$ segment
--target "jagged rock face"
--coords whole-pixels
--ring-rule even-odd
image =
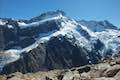
[[[8,74],[11,73],[18,71],[25,73],[30,72],[36,72],[40,70],[43,70],[41,69],[45,67],[43,65],[45,62],[45,58],[46,54],[45,50],[41,44],[40,46],[39,44],[38,49],[34,49],[28,53],[23,53],[21,54],[21,58],[18,60],[5,66],[3,69],[2,73]]]
[[[97,56],[93,56],[91,55],[95,53],[94,51],[92,54],[88,52],[84,49],[80,47],[76,46],[72,44],[64,37],[53,37],[55,38],[51,38],[50,41],[49,41],[45,44],[41,44],[36,48],[27,53],[22,53],[20,59],[14,62],[9,64],[4,67],[2,72],[3,74],[7,74],[19,71],[20,72],[26,73],[29,72],[36,72],[40,70],[46,70],[59,69],[63,69],[67,68],[76,67],[87,64],[89,64],[89,60],[91,60],[92,63],[95,63],[101,58]],[[91,56],[90,59],[87,58],[87,54],[89,56]],[[65,41],[61,41],[60,39],[64,40]]]
[[[0,25],[0,38],[1,36],[0,45],[1,43],[0,50],[16,49],[23,48],[24,48],[34,43],[35,42],[35,38],[41,37],[40,36],[40,34],[45,33],[52,31],[54,31],[60,29],[57,27],[57,23],[54,21],[49,21],[44,23],[37,26],[32,26],[29,28],[20,29],[20,27],[19,27],[17,22],[16,21],[12,21],[11,19],[11,23],[9,20],[8,23],[5,25]],[[15,28],[10,28],[9,29],[8,24],[13,26]]]
[[[11,27],[10,29],[6,27],[8,26],[7,25],[3,26],[0,26],[0,35],[1,39],[0,37],[1,41],[0,44],[3,44],[1,45],[5,47],[1,47],[0,49],[4,49],[2,50],[7,49],[9,48],[7,47],[14,45],[14,47],[17,43],[15,42],[19,39],[18,36],[18,31],[17,33],[18,29],[16,28],[12,29]],[[12,38],[11,39],[11,37],[12,37]]]
[[[55,37],[57,38],[53,38],[48,42],[46,47],[47,51],[46,62],[49,63],[45,65],[50,69],[61,68],[61,69],[64,68],[71,68],[69,67],[84,65],[89,63],[86,55],[89,53],[85,52],[87,51],[81,48],[82,47],[75,46],[69,42],[68,41],[68,40],[63,37]]]

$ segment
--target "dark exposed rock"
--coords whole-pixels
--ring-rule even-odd
[[[80,73],[87,72],[88,72],[92,69],[88,66],[83,66],[85,67],[82,67],[76,70]]]
[[[9,79],[15,76],[16,75],[9,75],[5,78]]]
[[[45,70],[41,68],[43,68],[43,64],[45,63],[45,55],[46,57],[45,49],[43,49],[43,46],[39,45],[40,46],[36,49],[34,49],[27,54],[28,53],[25,53],[21,54],[21,58],[18,60],[5,66],[3,69],[3,72],[1,73],[9,74],[10,73],[17,72],[17,71],[25,73],[28,72],[35,72],[41,70]]]
[[[17,47],[23,48],[28,46],[34,43],[35,42],[35,38],[42,37],[42,34],[49,32],[55,31],[59,29],[58,25],[57,25],[59,22],[52,20],[54,21],[48,21],[41,24],[35,26],[31,26],[29,29],[29,27],[27,28],[21,29],[17,22],[17,21],[10,19],[8,19],[6,24],[4,25],[0,25],[0,50],[16,49],[17,49]],[[6,27],[9,25],[13,26],[13,28]]]
[[[49,68],[53,69],[57,67],[58,66],[60,68],[69,68],[73,66],[77,66],[84,65],[88,63],[88,60],[87,60],[85,50],[82,49],[77,47],[77,46],[72,45],[69,41],[68,43],[68,40],[62,37],[61,38],[65,41],[63,42],[62,43],[60,39],[59,41],[59,37],[54,37],[56,38],[53,38],[48,42],[46,47],[47,51],[47,53],[48,53],[46,57],[48,58],[46,58],[47,60],[45,61],[49,64],[46,64]]]
[[[51,79],[50,78],[46,76],[46,78],[44,79],[49,80],[53,80]]]
[[[120,70],[120,65],[114,65],[114,66],[106,70],[103,74],[103,76],[108,77],[114,77]]]
[[[58,80],[62,80],[64,76],[65,75],[60,74],[62,75],[59,75],[57,76]]]
[[[4,67],[2,73],[7,74],[19,71],[20,72],[26,73],[29,72],[35,72],[41,70],[47,70],[58,69],[62,69],[76,67],[81,66],[87,64],[89,64],[89,62],[86,56],[88,54],[89,54],[84,48],[78,47],[72,44],[68,41],[66,37],[58,36],[60,37],[54,37],[50,39],[47,43],[43,44],[41,44],[36,48],[27,53],[22,53],[20,59],[14,62],[9,64]],[[84,67],[86,68],[81,69],[85,72],[89,71],[90,68],[88,67]],[[61,42],[60,38],[64,40],[64,42]],[[98,57],[96,56],[93,58],[95,59]]]

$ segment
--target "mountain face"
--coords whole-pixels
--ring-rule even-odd
[[[81,21],[77,21],[66,16],[66,14],[62,11],[57,10],[59,11],[53,11],[45,13],[37,17],[35,17],[29,20],[17,20],[2,18],[0,20],[0,70],[1,74],[8,74],[10,73],[19,71],[24,73],[31,72],[36,72],[40,70],[64,69],[68,68],[82,66],[80,65],[92,64],[96,63],[101,60],[105,58],[111,57],[116,54],[120,52],[120,30],[116,27],[107,21],[99,21],[101,22],[93,21],[87,21],[83,20]]]

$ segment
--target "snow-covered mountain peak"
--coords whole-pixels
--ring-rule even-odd
[[[59,16],[64,16],[65,14],[65,12],[60,10],[56,10],[58,11],[51,11],[44,13],[39,16],[33,18],[28,21],[33,22],[34,22],[38,21],[49,18]]]
[[[101,25],[105,26],[105,28],[112,29],[117,29],[117,27],[115,26],[107,20],[103,20],[105,21],[99,21],[98,23]]]
[[[23,21],[18,21],[18,25],[19,25],[21,29],[24,28],[30,27],[33,26],[40,26],[38,25],[42,24],[46,22],[53,21],[57,21],[58,20],[63,21],[63,19],[67,19],[67,17],[65,17],[64,13],[65,15],[65,13],[61,11],[57,10],[59,11],[53,11],[42,14],[40,16],[33,18],[28,21],[28,23],[27,23]]]
[[[87,27],[91,30],[95,32],[99,32],[104,31],[107,29],[117,29],[117,27],[112,24],[108,21],[107,20],[101,21],[95,21],[91,20],[91,21],[90,21],[83,20],[79,21],[79,23]]]

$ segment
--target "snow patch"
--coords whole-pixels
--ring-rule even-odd
[[[8,28],[15,28],[11,25],[8,25]]]
[[[20,27],[22,29],[33,26],[37,26],[47,21],[49,21],[59,19],[64,18],[62,17],[64,16],[61,15],[57,16],[45,19],[41,20],[37,22],[33,22],[28,24],[23,22],[18,22],[18,24]]]
[[[118,53],[115,51],[120,51],[120,50],[117,49],[120,47],[120,37],[117,36],[120,36],[120,31],[118,30],[107,29],[106,31],[99,32],[95,32],[96,36],[97,34],[98,39],[100,39],[105,45],[107,49],[111,49],[115,52]]]
[[[7,22],[0,19],[0,25],[5,25]]]
[[[13,49],[9,49],[11,50],[8,50],[4,52],[2,53],[4,54],[0,54],[0,70],[2,70],[2,69],[5,65],[15,61],[19,59],[20,57],[20,51]]]

